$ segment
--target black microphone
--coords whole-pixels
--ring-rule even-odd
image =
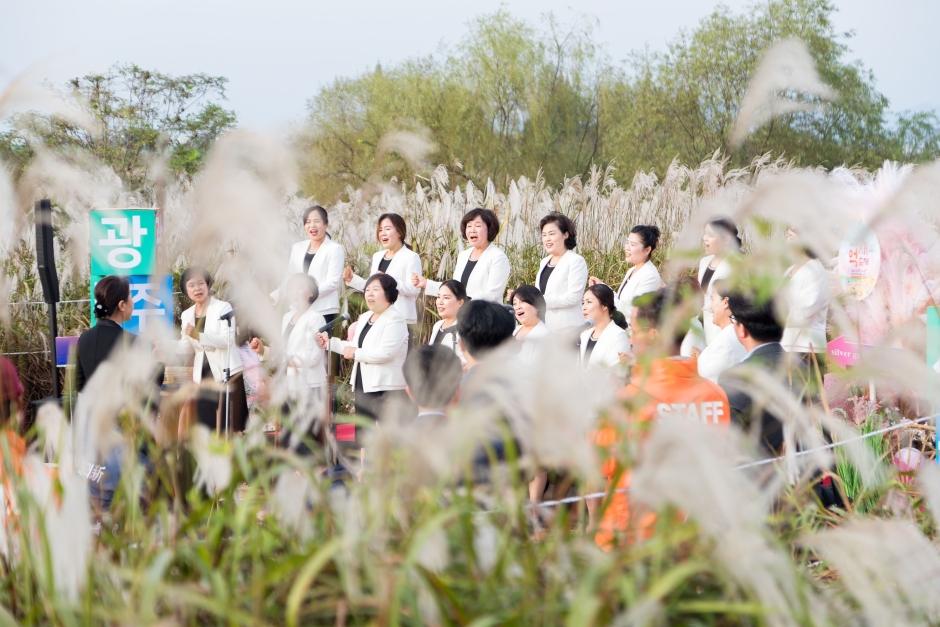
[[[237,310],[233,308],[233,309],[221,315],[220,315],[219,319],[223,321],[227,321],[234,317]]]
[[[349,320],[351,316],[347,313],[343,313],[336,318],[332,321],[320,327],[317,332],[321,333],[329,331],[337,324],[343,321]]]

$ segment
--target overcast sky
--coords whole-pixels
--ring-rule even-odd
[[[506,5],[514,14],[535,21],[548,10],[567,20],[586,14],[600,19],[596,37],[615,62],[625,58],[631,50],[647,45],[660,50],[682,27],[691,28],[717,4],[706,0],[534,0],[454,2],[435,0],[362,1],[210,0],[80,0],[0,0],[0,92],[15,75],[40,62],[38,77],[58,81],[121,62],[133,62],[145,68],[176,74],[203,72],[229,78],[227,107],[236,110],[240,125],[275,132],[304,117],[307,100],[336,77],[354,75],[375,66],[437,51],[441,42],[459,41],[470,18]],[[878,88],[890,99],[892,110],[940,109],[940,34],[940,0],[834,0],[839,10],[834,20],[839,31],[855,30],[856,36],[849,41],[853,54],[875,73]],[[741,0],[723,2],[737,11],[751,3]]]

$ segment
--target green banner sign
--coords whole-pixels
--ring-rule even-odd
[[[156,273],[157,258],[156,257],[158,238],[157,211],[150,209],[111,209],[90,211],[90,231],[91,275],[151,275]]]

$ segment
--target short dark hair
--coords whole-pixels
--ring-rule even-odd
[[[768,299],[761,302],[752,297],[737,292],[727,295],[729,308],[736,322],[742,325],[747,331],[749,335],[757,341],[762,343],[773,342],[778,342],[782,339],[784,328],[779,321],[773,299]]]
[[[683,304],[683,300],[691,296],[691,285],[687,282],[674,281],[665,287],[653,292],[637,296],[633,301],[638,323],[642,323],[644,327],[661,331],[665,328],[671,315]],[[676,347],[680,345],[687,334],[691,325],[691,320],[683,316],[673,330],[672,347]]]
[[[376,236],[378,239],[382,221],[387,220],[389,221],[398,233],[403,244],[407,246],[406,242],[407,232],[407,227],[404,218],[398,214],[394,213],[384,213],[378,217],[376,224]]]
[[[567,234],[564,244],[567,249],[574,249],[577,245],[577,232],[575,224],[569,217],[562,213],[558,212],[552,212],[540,219],[539,228],[540,232],[544,229],[547,224],[554,223],[558,227],[560,231]]]
[[[421,407],[435,409],[443,409],[451,402],[459,388],[463,374],[461,362],[454,351],[440,345],[423,345],[410,351],[403,365],[404,378],[416,403]]]
[[[117,310],[120,303],[128,300],[131,296],[130,282],[126,276],[108,275],[99,280],[96,284],[94,290],[94,304],[95,316],[99,318],[107,317],[113,314]]]
[[[466,287],[459,281],[452,279],[445,281],[441,284],[441,288],[446,287],[454,296],[458,300],[462,300],[466,302],[471,299],[466,291]]]
[[[623,314],[615,306],[615,298],[613,290],[605,284],[599,283],[588,287],[585,291],[591,293],[598,301],[601,306],[607,309],[612,321],[618,326],[623,329],[627,328],[628,324]]]
[[[738,248],[742,247],[743,241],[739,235],[739,231],[733,220],[727,216],[717,216],[707,221],[706,225],[724,233],[728,236],[736,241]]]
[[[292,283],[297,282],[304,283],[311,293],[309,303],[314,303],[317,299],[319,295],[319,289],[318,284],[315,278],[305,273],[294,273],[288,277],[287,282],[288,289]]]
[[[512,305],[517,297],[521,302],[526,303],[534,307],[537,311],[538,318],[544,322],[547,308],[546,302],[544,297],[538,288],[530,285],[520,285],[510,296],[509,304]]]
[[[649,257],[651,257],[657,246],[661,233],[659,227],[652,225],[635,225],[629,233],[638,235],[643,243],[644,247],[650,247],[651,249]]]
[[[477,218],[481,219],[487,227],[487,237],[489,242],[493,242],[496,238],[499,232],[500,226],[499,220],[494,212],[490,210],[482,208],[474,208],[466,213],[463,217],[460,224],[460,233],[462,238],[466,240],[466,228],[468,223]]]
[[[379,282],[384,292],[386,298],[389,304],[394,304],[397,300],[399,295],[399,291],[397,287],[397,281],[389,275],[384,273],[378,273],[369,277],[366,282],[365,287],[366,289],[372,282]]]
[[[193,266],[185,269],[182,274],[180,280],[180,292],[188,298],[190,298],[185,284],[191,279],[200,277],[204,279],[210,289],[213,283],[211,275],[205,268],[197,266]]]
[[[301,225],[305,224],[310,214],[315,211],[319,213],[321,218],[325,224],[329,225],[329,219],[327,210],[323,207],[319,205],[312,205],[304,210]]]
[[[465,348],[471,355],[478,358],[485,352],[496,348],[511,337],[516,326],[514,317],[507,308],[502,305],[488,301],[480,300],[472,300],[460,308],[458,315],[458,332]]]

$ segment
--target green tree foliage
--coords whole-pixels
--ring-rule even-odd
[[[225,130],[236,125],[235,113],[214,103],[214,99],[225,100],[226,78],[197,74],[174,76],[142,69],[135,65],[115,65],[104,74],[95,74],[73,79],[69,82],[65,96],[95,123],[84,126],[58,116],[28,112],[14,115],[10,130],[0,134],[0,158],[20,172],[28,165],[37,142],[47,148],[67,151],[77,149],[93,156],[112,168],[132,191],[145,188],[149,163],[155,155],[168,151],[168,167],[175,175],[189,177],[197,172],[214,140]]]
[[[721,5],[692,31],[682,31],[664,52],[636,51],[624,65],[612,64],[594,41],[591,22],[563,25],[550,16],[541,30],[503,10],[473,20],[464,39],[439,55],[416,59],[351,78],[338,79],[309,101],[309,124],[298,141],[308,157],[304,183],[307,192],[329,201],[349,186],[358,187],[376,171],[386,176],[411,177],[415,172],[403,161],[376,157],[376,143],[388,131],[426,127],[438,147],[428,161],[450,164],[453,176],[482,185],[488,178],[501,187],[507,179],[543,170],[546,180],[560,183],[565,176],[584,175],[593,163],[613,163],[630,175],[638,169],[663,171],[674,158],[696,164],[719,150],[740,166],[767,152],[793,159],[798,164],[831,167],[846,164],[876,167],[885,159],[919,162],[940,156],[940,121],[934,113],[890,113],[888,99],[876,90],[874,77],[861,63],[848,61],[847,35],[836,32],[831,19],[834,8],[829,0],[766,0],[739,14]],[[772,43],[791,36],[803,39],[815,60],[820,77],[836,91],[839,98],[812,111],[787,114],[758,129],[735,151],[728,143],[739,106],[762,54]]]

